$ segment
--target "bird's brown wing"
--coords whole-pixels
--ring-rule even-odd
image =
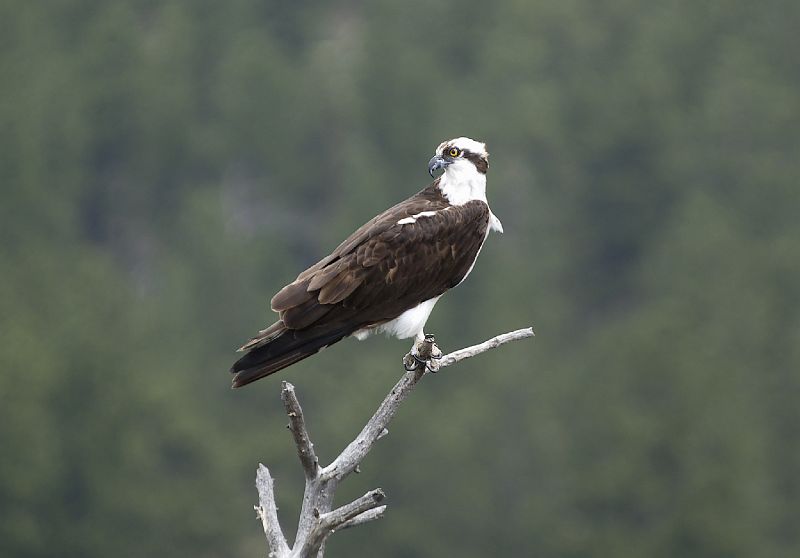
[[[272,308],[278,312],[285,326],[290,329],[303,329],[313,325],[350,323],[356,329],[376,325],[395,318],[404,311],[441,294],[461,281],[471,267],[484,240],[489,219],[489,208],[484,202],[475,201],[459,206],[448,206],[431,215],[418,217],[413,223],[398,224],[404,217],[402,213],[391,216],[391,224],[380,223],[343,243],[325,264],[315,266],[302,273],[295,282],[283,288],[272,300]]]
[[[461,281],[471,268],[485,238],[490,216],[489,208],[484,202],[472,201],[460,206],[450,206],[434,186],[427,189],[386,211],[357,230],[328,256],[302,273],[272,298],[272,308],[279,313],[280,320],[263,331],[242,347],[247,353],[233,365],[234,386],[244,385],[305,358],[363,328],[376,326],[395,318],[405,311],[428,299],[438,296]],[[412,218],[426,211],[430,214]]]

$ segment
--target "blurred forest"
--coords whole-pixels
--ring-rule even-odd
[[[411,344],[390,339],[351,340],[244,390],[231,391],[228,368],[240,343],[273,319],[267,304],[273,293],[374,214],[427,185],[426,163],[440,141],[463,134],[487,141],[490,151],[489,198],[507,233],[491,236],[469,281],[442,299],[428,324],[445,351],[533,323],[538,335],[425,379],[356,477],[341,487],[340,501],[381,485],[391,505],[385,520],[332,538],[327,555],[406,557],[797,557],[800,551],[800,7],[797,1],[467,0],[406,1],[37,1],[3,0],[0,14],[0,555],[12,557],[247,557],[264,555],[266,545],[253,511],[255,467],[260,460],[272,467],[283,526],[291,534],[300,503],[302,479],[279,399],[280,379],[295,382],[322,460],[327,462],[354,436],[400,373],[400,359]]]

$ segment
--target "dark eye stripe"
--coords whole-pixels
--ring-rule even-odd
[[[487,158],[467,150],[464,150],[462,156],[466,159],[470,161],[475,165],[478,172],[482,174],[486,174],[488,169],[488,162]]]

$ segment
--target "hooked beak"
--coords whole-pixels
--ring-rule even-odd
[[[446,160],[440,156],[437,155],[429,160],[428,169],[429,173],[433,178],[435,170],[446,168],[451,162]]]

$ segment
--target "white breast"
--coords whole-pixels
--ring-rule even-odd
[[[486,192],[486,175],[478,172],[475,166],[469,160],[457,160],[446,168],[444,173],[441,177],[438,186],[451,205],[462,205],[474,200],[482,201],[487,203]]]

